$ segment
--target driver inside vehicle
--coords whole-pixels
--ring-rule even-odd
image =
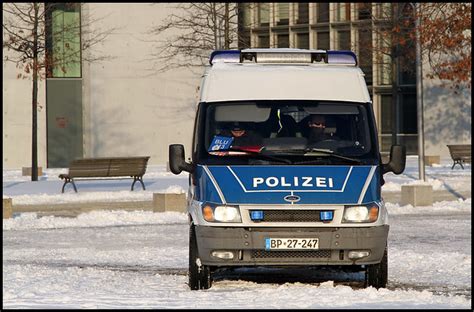
[[[307,123],[308,130],[307,132],[308,144],[312,144],[327,140],[332,140],[336,139],[336,137],[327,133],[326,134],[327,122],[325,115],[318,115],[314,114],[310,116],[310,117]]]
[[[234,122],[228,126],[228,131],[225,131],[223,134],[234,138],[232,146],[240,147],[241,146],[258,146],[262,145],[262,141],[263,139],[261,135],[257,132],[253,131],[248,123],[240,122]]]

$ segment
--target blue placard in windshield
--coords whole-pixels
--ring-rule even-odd
[[[228,150],[230,147],[233,141],[233,137],[215,136],[214,137],[212,141],[208,150],[208,152],[224,150]]]

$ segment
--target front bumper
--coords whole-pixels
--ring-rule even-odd
[[[199,256],[204,265],[217,266],[240,266],[263,265],[362,265],[379,263],[383,256],[388,237],[389,225],[373,227],[295,228],[249,228],[221,227],[195,226],[196,232]],[[265,238],[273,238],[319,238],[319,250],[291,250],[265,251]],[[370,255],[362,259],[352,260],[348,258],[348,253],[353,250],[370,250]],[[211,256],[212,251],[232,251],[234,255],[233,259],[225,260]]]

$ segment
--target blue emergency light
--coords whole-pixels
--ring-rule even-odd
[[[320,211],[320,220],[324,222],[331,221],[333,220],[333,211]]]
[[[216,50],[211,53],[209,61],[211,65],[218,62],[233,63],[239,63],[240,61],[241,51],[239,50]]]
[[[341,51],[334,50],[330,50],[332,51],[327,51],[327,63],[330,64],[346,64],[357,65],[357,58],[354,52],[347,50],[339,50]]]
[[[260,210],[253,210],[251,211],[250,212],[250,219],[253,221],[258,222],[263,220],[264,218],[264,211]]]

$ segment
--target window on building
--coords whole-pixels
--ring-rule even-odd
[[[251,34],[250,29],[252,26],[252,4],[248,3],[239,3],[238,6],[239,12],[238,19],[238,46],[240,49],[249,48],[251,47]]]
[[[417,118],[416,95],[414,92],[409,94],[403,94],[399,95],[400,100],[399,109],[399,118],[398,122],[399,126],[399,131],[397,134],[399,144],[404,145],[406,148],[407,154],[417,154]],[[381,138],[380,143],[382,152],[388,152],[392,143],[392,138],[391,136],[393,127],[392,112],[392,95],[387,95],[383,94],[381,97],[381,117],[380,121],[381,129]]]
[[[289,48],[289,35],[287,34],[278,34],[277,37],[277,47],[280,48]]]
[[[239,5],[239,9],[241,20],[241,25],[246,28],[250,28],[252,25],[251,14],[252,4],[250,3],[240,3]]]
[[[309,10],[308,3],[296,3],[296,8],[295,12],[296,18],[295,17],[296,24],[308,24],[309,22]]]
[[[258,6],[258,16],[259,26],[269,26],[269,3],[259,3]]]
[[[317,7],[316,5],[317,11],[317,21],[318,23],[329,22],[329,11],[330,13],[329,7],[329,3],[317,3]]]
[[[391,136],[392,130],[392,94],[383,94],[379,96],[381,101],[380,109],[381,113],[380,117],[380,139],[379,141],[381,152],[386,152],[390,151],[390,148],[392,144],[392,140]]]
[[[239,34],[239,48],[241,49],[250,48],[251,46],[251,36],[250,31],[240,31]]]
[[[370,19],[372,14],[372,5],[369,1],[369,3],[360,2],[362,3],[356,3],[357,7],[358,18],[359,20]]]
[[[309,49],[309,33],[297,33],[296,36],[296,40],[297,48],[305,49]]]
[[[350,20],[350,3],[336,3],[337,10],[336,13],[336,20],[339,21],[346,21]]]
[[[342,31],[338,31],[337,34],[337,48],[340,50],[351,50],[351,40],[350,31],[348,30],[344,30]]]
[[[259,35],[258,38],[258,48],[269,48],[270,46],[270,44],[269,35]]]
[[[376,15],[378,19],[391,19],[392,13],[392,4],[390,3],[376,3]]]
[[[399,83],[402,85],[411,85],[416,84],[416,60],[412,57],[405,57],[405,59],[402,55],[400,58],[401,58],[400,62],[401,66],[399,77]],[[411,48],[415,49],[415,46]]]
[[[391,134],[392,130],[392,95],[388,94],[388,95],[384,94],[380,96],[381,98],[381,118],[380,122],[381,124],[381,129],[380,129],[382,134]]]
[[[400,114],[402,117],[400,121],[400,132],[404,134],[417,134],[417,103],[416,94],[414,93],[412,94],[402,94],[401,97],[400,110],[401,108]]]
[[[47,26],[47,36],[46,43],[49,56],[50,54],[48,73],[48,77],[59,78],[77,78],[81,77],[81,57],[80,4],[76,3],[57,3],[53,4],[47,4],[46,16]]]
[[[330,44],[329,40],[330,38],[329,31],[319,31],[321,32],[317,32],[317,41],[316,39],[317,44],[316,49],[329,50],[330,48]]]
[[[413,38],[414,34],[415,23],[415,19],[413,8],[410,4],[404,4],[401,10],[401,35],[403,39],[399,41],[402,43],[399,46],[401,51],[400,56],[400,81],[399,79],[400,84],[416,84],[416,40]]]
[[[390,38],[384,37],[379,40],[379,50],[377,58],[378,62],[378,66],[379,76],[380,77],[379,82],[382,85],[392,85],[392,60],[390,54],[391,47]]]
[[[277,25],[288,25],[289,23],[289,3],[277,3]]]
[[[365,75],[366,84],[371,85],[373,81],[372,64],[373,64],[372,57],[373,53],[372,40],[372,31],[369,27],[368,29],[358,29],[358,40],[357,44],[358,48],[358,55],[359,65]]]
[[[400,113],[401,116],[400,121],[400,144],[404,145],[406,146],[407,154],[416,154],[418,149],[417,112],[416,93],[411,93],[409,94],[401,94]]]

